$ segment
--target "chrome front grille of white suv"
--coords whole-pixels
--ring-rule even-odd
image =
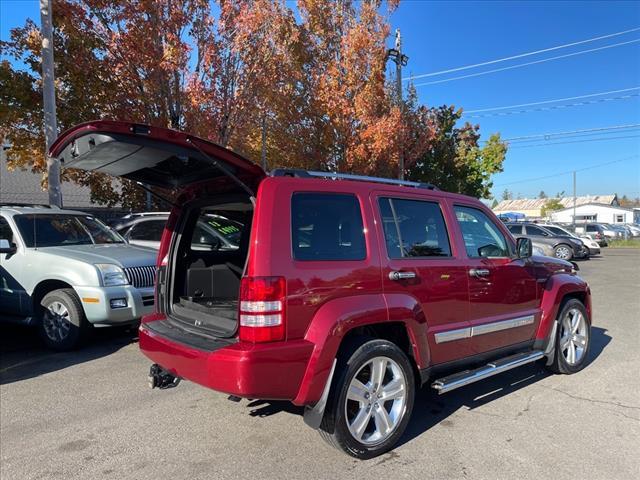
[[[128,267],[123,269],[128,280],[130,284],[137,288],[152,287],[154,284],[157,267],[155,266],[143,266],[141,267]]]

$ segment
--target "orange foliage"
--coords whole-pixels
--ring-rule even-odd
[[[386,82],[386,44],[389,33],[388,15],[397,5],[397,1],[386,2],[386,13],[378,0],[299,0],[295,9],[282,0],[127,0],[55,0],[53,5],[59,127],[65,129],[76,123],[99,118],[122,119],[185,130],[222,144],[259,163],[262,145],[261,125],[266,125],[268,165],[334,170],[375,175],[397,175],[399,155],[404,154],[407,169],[424,151],[433,134],[423,108],[416,107],[414,99],[397,106]],[[9,152],[10,165],[42,171],[45,167],[40,87],[40,34],[32,21],[12,31],[10,40],[0,44],[1,52],[24,63],[24,72],[4,60],[0,65],[0,88],[7,92],[1,97],[0,136],[14,146]],[[95,201],[112,205],[119,201],[134,208],[144,197],[130,185],[118,186],[101,176],[66,170],[64,177],[91,186]]]

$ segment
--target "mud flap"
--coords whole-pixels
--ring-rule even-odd
[[[322,421],[331,387],[332,381],[334,375],[337,359],[334,359],[331,370],[321,397],[320,399],[313,407],[309,406],[305,407],[303,418],[304,422],[313,429],[318,429]]]

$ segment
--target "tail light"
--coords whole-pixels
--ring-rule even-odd
[[[285,298],[286,282],[284,277],[273,277],[243,277],[241,281],[239,303],[239,318],[240,322],[239,334],[240,340],[256,343],[284,340],[285,336]]]

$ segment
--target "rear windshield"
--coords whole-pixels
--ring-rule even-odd
[[[366,256],[365,239],[360,205],[356,196],[348,194],[302,193],[295,193],[292,198],[292,233],[293,255],[296,260],[363,260]]]
[[[27,247],[40,247],[124,243],[123,238],[93,217],[87,215],[49,214],[24,214],[15,216],[14,220]]]

